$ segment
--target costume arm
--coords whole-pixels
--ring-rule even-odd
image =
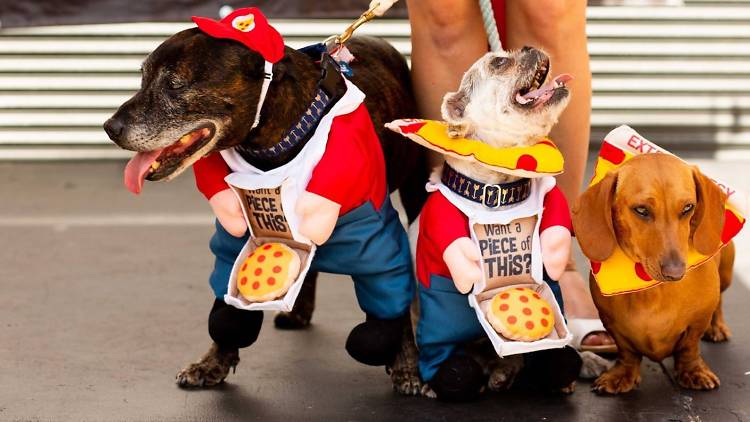
[[[196,183],[199,190],[207,199],[216,217],[227,232],[236,237],[242,237],[248,229],[242,211],[241,206],[235,195],[224,180],[231,171],[218,152],[217,152],[200,159],[193,166]]]
[[[468,293],[474,284],[482,278],[481,256],[478,249],[470,236],[467,217],[457,208],[438,192],[434,194],[433,203],[429,213],[424,220],[420,220],[420,228],[429,240],[435,243],[442,256],[457,290],[462,293]]]
[[[229,166],[225,163],[220,153],[216,152],[197,160],[194,164],[193,168],[196,184],[199,191],[209,200],[217,193],[229,188],[224,179],[230,172]]]
[[[540,238],[542,258],[547,273],[551,279],[558,280],[564,271],[570,255],[572,243],[572,224],[567,201],[561,190],[556,186],[545,195],[543,216],[540,225]]]

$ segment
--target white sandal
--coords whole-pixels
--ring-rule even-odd
[[[617,353],[617,348],[616,344],[604,345],[581,345],[582,342],[588,335],[596,333],[605,333],[607,332],[600,319],[596,318],[570,318],[567,322],[568,329],[572,333],[573,337],[572,346],[580,351],[589,351],[595,353]]]

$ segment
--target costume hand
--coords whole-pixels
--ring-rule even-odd
[[[209,203],[215,215],[224,229],[233,236],[237,237],[241,237],[247,232],[247,227],[239,200],[231,189],[226,189],[215,194],[210,198]]]
[[[475,243],[469,237],[461,237],[452,242],[445,250],[443,254],[443,258],[449,270],[457,290],[464,294],[469,292],[472,288],[474,284],[482,279],[481,255]]]
[[[300,196],[297,202],[296,211],[300,219],[299,228],[299,232],[317,245],[325,243],[331,235],[335,227],[340,209],[341,205],[316,194],[304,191]]]
[[[560,226],[552,226],[543,231],[540,235],[541,251],[543,263],[549,277],[553,280],[559,280],[563,273],[570,257],[572,242],[572,237],[570,231],[564,227]]]

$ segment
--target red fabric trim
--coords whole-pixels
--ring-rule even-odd
[[[231,171],[219,152],[215,152],[200,159],[193,164],[193,170],[197,187],[200,192],[209,200],[217,193],[230,188],[224,180],[224,179]]]
[[[555,226],[562,226],[572,233],[573,231],[571,218],[567,200],[559,187],[555,186],[546,195],[544,201],[544,209],[541,220],[539,230],[540,233],[549,228]]]

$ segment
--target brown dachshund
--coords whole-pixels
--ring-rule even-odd
[[[632,158],[581,195],[573,209],[573,222],[577,238],[585,255],[594,261],[602,262],[611,255],[616,244],[633,260],[642,264],[645,270],[653,279],[666,282],[646,290],[621,295],[603,296],[592,276],[590,280],[592,295],[606,329],[612,334],[618,347],[618,358],[615,366],[596,379],[592,388],[595,392],[614,394],[628,392],[640,383],[640,365],[643,355],[657,362],[673,355],[679,384],[689,389],[713,389],[720,385],[719,379],[702,359],[699,344],[701,338],[714,342],[725,341],[730,337],[730,332],[723,319],[720,294],[730,285],[734,258],[734,247],[731,243],[712,259],[693,269],[685,269],[689,245],[704,254],[711,254],[719,243],[723,224],[725,193],[697,169],[668,154],[647,154]]]

